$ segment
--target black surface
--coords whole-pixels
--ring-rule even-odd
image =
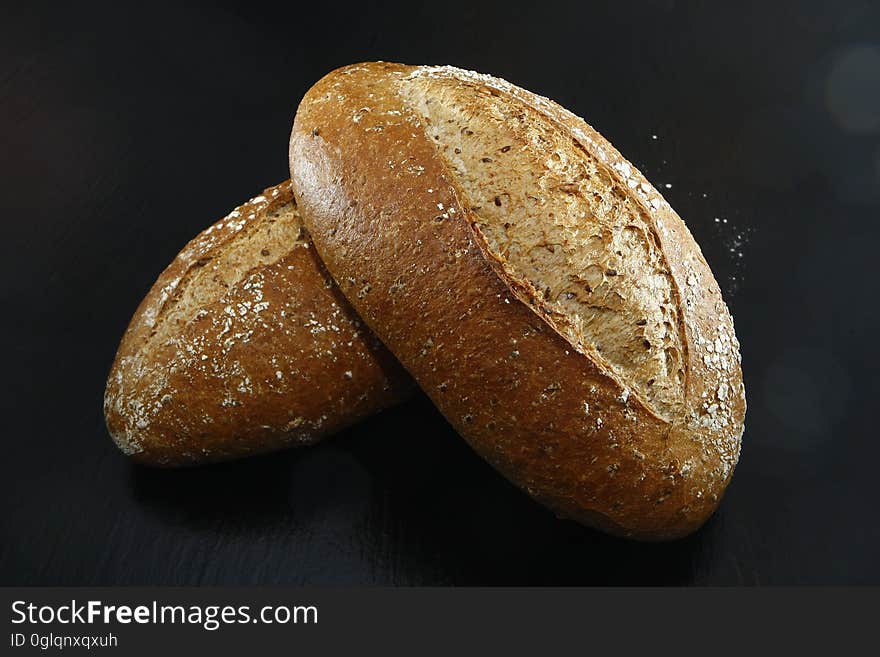
[[[669,3],[539,3],[503,8],[476,3],[319,4],[307,9],[193,3],[39,7],[27,2],[0,9],[0,178],[2,182],[2,407],[0,584],[248,584],[252,583],[529,584],[684,583],[711,584],[880,583],[877,472],[880,448],[873,422],[877,395],[876,241],[880,234],[880,6],[873,2]],[[101,402],[106,373],[130,315],[157,275],[190,237],[249,196],[286,177],[286,141],[297,102],[310,84],[337,65],[377,58],[415,63],[447,63],[489,72],[556,99],[591,122],[650,177],[687,222],[718,277],[735,318],[742,349],[749,408],[741,462],[719,512],[697,535],[674,544],[644,545],[613,539],[555,518],[513,488],[476,457],[423,398],[383,414],[315,448],[186,472],[132,468],[112,444],[103,425]]]

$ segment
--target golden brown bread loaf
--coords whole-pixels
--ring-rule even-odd
[[[402,399],[411,390],[411,380],[358,318],[336,288],[310,244],[286,181],[250,200],[193,239],[161,275],[135,313],[121,343],[107,383],[104,406],[108,429],[121,450],[139,462],[168,466],[217,461],[313,442]]]
[[[496,78],[448,67],[414,67],[385,63],[368,63],[341,68],[322,79],[307,93],[295,118],[290,147],[292,182],[303,219],[326,266],[358,313],[397,357],[469,444],[501,473],[558,514],[616,534],[651,540],[672,539],[696,530],[716,508],[738,459],[745,409],[738,343],[717,283],[685,224],[643,176],[585,122],[552,102]]]

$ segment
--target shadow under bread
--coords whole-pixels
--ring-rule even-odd
[[[704,558],[706,537],[714,531],[714,518],[693,536],[669,543],[642,543],[611,537],[567,520],[560,520],[507,481],[470,449],[423,394],[419,393],[412,400],[381,413],[314,446],[273,453],[227,463],[182,469],[159,469],[132,465],[130,479],[134,501],[166,523],[195,530],[245,536],[261,530],[273,540],[297,542],[297,533],[332,546],[328,549],[360,553],[365,562],[376,564],[391,584],[530,585],[680,584],[692,581]]]

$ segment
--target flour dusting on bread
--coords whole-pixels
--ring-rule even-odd
[[[192,240],[169,266],[134,317],[122,343],[107,386],[104,409],[112,436],[122,451],[147,463],[178,464],[219,460],[313,441],[397,400],[408,387],[403,374],[338,293],[336,287],[312,249],[287,183],[271,188],[237,208]]]

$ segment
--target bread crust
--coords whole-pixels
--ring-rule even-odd
[[[303,228],[287,181],[264,191],[195,237],[163,272],[136,311],[122,339],[107,382],[104,405],[107,428],[120,449],[136,461],[152,465],[177,466],[225,460],[313,442],[403,399],[413,387],[408,376],[355,314],[322,265]]]
[[[318,82],[306,95],[296,115],[290,145],[292,183],[304,221],[325,264],[358,313],[405,366],[454,427],[478,453],[515,484],[557,513],[611,533],[648,540],[674,539],[696,530],[716,508],[738,459],[745,409],[738,345],[731,320],[714,277],[686,226],[644,177],[590,126],[558,105],[498,79],[452,68],[413,67],[387,63],[364,63],[336,70]],[[488,248],[457,174],[440,155],[442,145],[429,138],[427,118],[405,101],[404,86],[417,75],[479,93],[499,94],[513,109],[540,112],[580,156],[590,158],[637,204],[669,266],[685,349],[682,403],[673,417],[662,417],[596,351],[568,340],[555,315],[534,289],[513,278]]]

